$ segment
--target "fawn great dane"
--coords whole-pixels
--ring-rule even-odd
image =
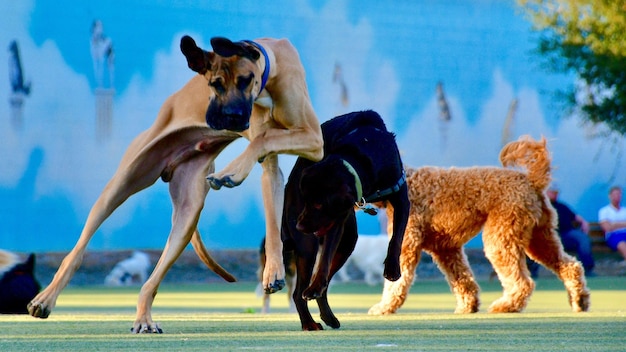
[[[304,71],[298,53],[288,40],[267,38],[250,41],[233,42],[225,38],[217,37],[211,39],[212,51],[206,51],[198,47],[192,37],[184,36],[180,45],[189,67],[198,74],[165,101],[153,125],[134,139],[126,151],[117,170],[92,207],[77,243],[64,259],[50,284],[28,304],[28,311],[34,317],[47,318],[56,304],[58,296],[79,267],[87,244],[101,224],[130,196],[152,185],[160,178],[169,184],[170,195],[173,203],[172,226],[163,252],[151,275],[140,290],[132,332],[161,333],[161,328],[152,320],[151,307],[159,286],[166,273],[190,241],[201,260],[210,268],[228,281],[236,280],[211,258],[196,227],[209,188],[234,187],[242,183],[256,163],[260,162],[263,170],[261,181],[266,223],[266,251],[267,259],[262,284],[268,294],[283,288],[285,276],[279,227],[283,206],[283,177],[278,165],[278,154],[286,153],[317,161],[323,157],[323,142],[320,125],[309,98]],[[242,136],[251,141],[246,149],[222,170],[215,173],[214,159],[227,145]]]

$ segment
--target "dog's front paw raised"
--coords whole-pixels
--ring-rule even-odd
[[[136,334],[141,333],[156,333],[160,334],[164,332],[163,331],[157,323],[153,323],[151,324],[135,324],[130,330],[131,332]]]
[[[212,189],[217,190],[221,189],[223,187],[232,188],[237,186],[241,184],[243,182],[239,181],[235,181],[231,176],[225,176],[220,178],[212,175],[207,176],[207,180],[209,184]]]
[[[275,283],[270,283],[269,286],[264,289],[266,294],[271,294],[276,292],[280,290],[285,287],[285,280],[283,279],[278,279],[273,282]]]
[[[391,281],[395,281],[399,280],[401,276],[401,272],[400,268],[399,263],[395,263],[395,264],[385,262],[383,277],[388,280]]]

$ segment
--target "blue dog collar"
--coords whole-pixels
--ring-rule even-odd
[[[261,88],[260,87],[259,94],[264,89],[268,79],[270,70],[270,63],[268,55],[265,49],[259,44],[253,41],[249,40],[247,40],[243,41],[254,46],[259,50],[260,50],[264,57],[265,62],[265,66],[264,71],[262,75]]]

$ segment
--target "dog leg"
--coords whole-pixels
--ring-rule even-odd
[[[309,287],[306,288],[302,294],[304,299],[309,300],[316,299],[322,297],[327,290],[331,275],[332,262],[342,239],[344,230],[344,226],[337,225],[324,236],[320,254],[316,264],[316,268],[310,283]],[[354,214],[350,219],[346,220],[346,226],[348,226],[348,222],[355,221]],[[350,236],[356,238],[357,234],[345,234],[346,236]],[[341,263],[342,265],[348,257],[344,257]],[[356,231],[355,225],[352,230]]]
[[[574,312],[581,312],[588,311],[590,304],[590,293],[587,287],[583,268],[581,263],[573,257],[564,252],[560,239],[547,225],[543,227],[538,227],[533,231],[533,235],[527,249],[527,253],[530,258],[538,262],[556,274],[563,283],[567,291],[570,305]]]
[[[489,312],[494,313],[508,313],[521,312],[526,306],[535,286],[526,265],[526,257],[524,252],[519,244],[516,245],[515,236],[491,230],[487,223],[483,231],[483,239],[485,254],[496,272],[503,288],[503,296],[492,303],[489,308]],[[503,246],[502,243],[507,243],[507,246]]]
[[[406,182],[399,191],[389,196],[389,202],[391,208],[388,207],[388,219],[389,217],[389,209],[392,209],[393,213],[392,220],[393,218],[392,235],[388,247],[388,251],[387,256],[384,262],[384,270],[383,274],[385,278],[390,281],[397,281],[400,277],[400,256],[402,248],[403,239],[408,220],[410,208],[410,203],[408,197]]]
[[[239,185],[246,179],[253,167],[258,162],[265,163],[265,160],[271,156],[274,157],[279,154],[286,154],[299,156],[314,161],[318,161],[322,159],[323,155],[323,140],[321,134],[321,130],[315,117],[315,125],[290,129],[278,128],[271,128],[260,134],[251,138],[250,144],[247,147],[240,155],[219,172],[210,174],[207,178],[212,188],[218,190],[223,186],[231,188]],[[274,115],[280,108],[276,105],[274,109]],[[264,118],[258,118],[263,122]]]
[[[436,251],[431,253],[433,260],[446,277],[452,291],[455,295],[457,300],[457,306],[454,313],[474,313],[478,311],[480,302],[479,299],[479,287],[474,278],[473,272],[470,267],[465,254],[462,248],[457,248],[448,250]]]
[[[421,256],[421,238],[418,238],[419,235],[412,225],[411,220],[409,220],[406,233],[403,239],[401,257],[400,255],[401,275],[399,280],[392,282],[385,279],[381,301],[370,308],[368,312],[369,315],[385,315],[395,313],[403,304],[407,297],[415,276],[415,271],[420,260]],[[388,215],[390,210],[388,209]]]
[[[159,286],[168,271],[189,243],[196,228],[200,213],[204,203],[206,195],[209,189],[204,178],[213,160],[208,155],[195,158],[179,166],[170,183],[169,189],[173,204],[172,228],[165,248],[151,275],[142,287],[139,294],[136,319],[131,329],[132,333],[162,333],[161,328],[152,320],[151,308]]]
[[[302,331],[313,331],[324,330],[321,324],[315,322],[308,308],[308,301],[303,298],[303,293],[310,281],[312,275],[312,271],[315,264],[316,255],[318,246],[316,237],[309,241],[303,235],[302,242],[306,242],[307,241],[310,252],[298,250],[296,262],[297,271],[296,278],[296,286],[293,295],[293,300],[301,322]],[[302,243],[304,249],[308,247]]]
[[[105,220],[111,215],[113,211],[132,195],[153,184],[158,178],[163,168],[158,165],[164,162],[151,157],[152,153],[141,149],[137,143],[139,137],[129,148],[116,173],[108,183],[91,209],[81,234],[75,246],[63,260],[51,283],[28,304],[28,309],[31,316],[41,318],[47,318],[56,304],[56,300],[61,292],[67,285],[82,262],[84,251],[95,232]],[[138,154],[133,154],[137,150],[143,151]]]
[[[285,285],[285,271],[282,252],[283,246],[281,238],[279,225],[281,221],[283,211],[284,195],[284,182],[282,173],[278,165],[278,155],[271,155],[266,158],[262,164],[263,172],[261,180],[266,223],[266,240],[265,244],[266,258],[262,284],[266,293],[273,293],[282,289]]]

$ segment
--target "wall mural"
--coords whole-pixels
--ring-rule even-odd
[[[497,165],[501,145],[524,134],[548,138],[556,170],[554,175],[562,190],[561,198],[590,220],[597,219],[597,210],[607,202],[607,188],[625,181],[620,167],[623,141],[594,139],[592,129],[582,126],[575,117],[564,119],[554,91],[573,82],[573,77],[545,73],[533,51],[536,37],[512,1],[408,1],[389,7],[384,2],[365,0],[316,1],[312,0],[279,1],[272,7],[259,7],[255,1],[180,1],[172,3],[141,0],[125,2],[123,8],[104,1],[60,0],[56,2],[28,0],[0,2],[0,11],[7,15],[0,24],[0,61],[8,63],[8,70],[0,70],[0,191],[0,248],[16,251],[66,251],[75,243],[91,205],[115,170],[124,150],[133,138],[151,125],[163,101],[193,76],[179,50],[180,37],[189,33],[205,48],[213,35],[238,40],[269,36],[289,39],[298,49],[305,68],[311,97],[321,122],[342,113],[370,108],[379,112],[396,135],[406,165],[454,166]],[[209,192],[199,227],[210,248],[257,248],[264,233],[261,196],[259,187],[260,167],[255,168],[245,183],[236,188]],[[91,242],[89,249],[163,248],[170,226],[171,206],[166,184],[159,183],[131,198],[106,222]],[[360,232],[373,235],[381,231],[380,219],[359,213]],[[217,160],[218,169],[241,152],[246,142],[241,140],[228,147]],[[282,172],[287,176],[296,158],[281,157]],[[479,239],[470,245],[481,246]]]

